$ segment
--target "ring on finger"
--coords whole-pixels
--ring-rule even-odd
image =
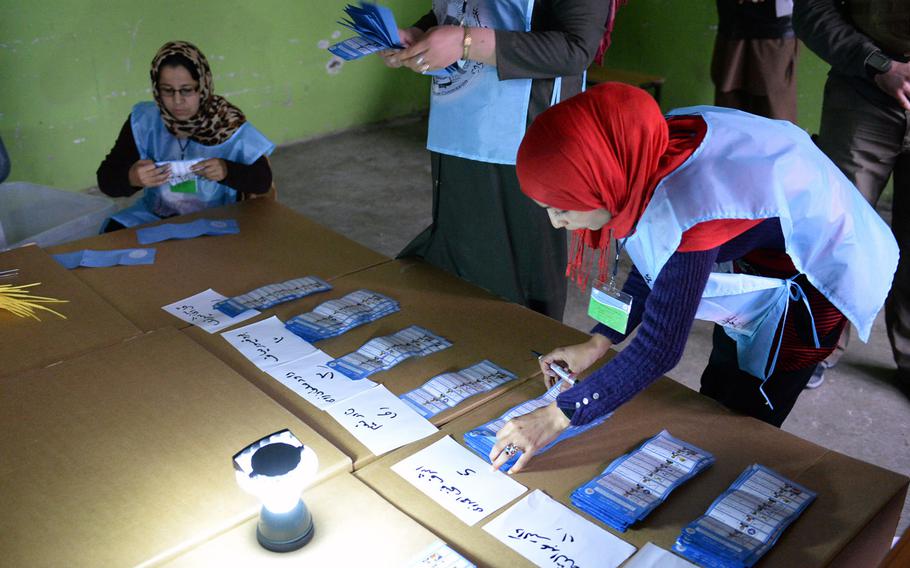
[[[514,456],[519,450],[517,446],[516,447],[514,443],[510,443],[504,448],[503,452],[510,457]]]
[[[423,73],[427,72],[430,67],[430,65],[428,64],[423,64],[420,68],[420,72]]]
[[[419,55],[415,61],[416,65],[420,66],[423,65],[425,60],[423,56],[421,55]]]

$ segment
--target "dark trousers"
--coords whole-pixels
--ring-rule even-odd
[[[900,259],[891,291],[885,305],[886,326],[898,372],[910,377],[910,194],[910,113],[893,104],[885,104],[860,91],[856,84],[834,73],[828,78],[825,87],[820,130],[817,142],[820,148],[856,186],[869,203],[875,206],[889,179],[893,174],[894,190],[891,227],[900,249]],[[841,352],[837,351],[827,361],[827,366],[833,366]]]
[[[763,389],[773,404],[773,409],[767,404],[759,389],[762,380],[739,369],[735,341],[728,337],[721,326],[715,325],[713,335],[713,348],[708,364],[701,377],[700,393],[715,399],[731,409],[756,418],[778,427],[782,424],[792,409],[797,399],[812,375],[816,365],[794,371],[786,371],[776,370],[765,382]]]

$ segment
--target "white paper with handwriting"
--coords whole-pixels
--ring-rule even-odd
[[[283,322],[274,315],[267,319],[242,327],[222,333],[222,337],[230,343],[248,359],[258,367],[263,370],[295,361],[315,352],[316,347],[301,338],[286,328]]]
[[[617,567],[635,552],[635,547],[580,516],[539,490],[535,490],[482,528],[486,531],[539,567],[576,566],[596,566],[600,568]]]
[[[327,366],[328,362],[335,359],[319,349],[306,356],[286,364],[268,368],[264,371],[317,408],[324,410],[335,404],[348,399],[364,391],[375,388],[378,384],[368,379],[352,380],[341,373]]]
[[[432,499],[467,524],[472,526],[525,492],[526,488],[504,473],[493,470],[489,464],[447,435],[435,443],[394,465],[390,468]]]
[[[255,310],[248,310],[235,317],[231,317],[214,308],[213,305],[227,298],[213,290],[209,289],[195,295],[162,307],[162,309],[182,320],[199,327],[209,333],[219,332],[241,322],[257,316],[260,312]]]
[[[327,412],[375,455],[380,455],[414,441],[421,439],[438,431],[436,427],[383,386],[379,385],[374,388],[362,392],[327,408]],[[354,382],[361,382],[366,379],[362,379]]]

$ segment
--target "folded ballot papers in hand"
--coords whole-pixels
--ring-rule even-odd
[[[514,407],[498,418],[464,434],[464,440],[467,446],[489,463],[489,454],[495,444],[498,431],[511,419],[527,414],[554,402],[563,388],[565,381],[560,381],[540,397],[525,402]],[[607,414],[584,425],[567,427],[557,438],[539,450],[536,454],[542,454],[557,444],[578,435],[603,423],[612,414]],[[499,468],[503,470],[511,468],[521,455],[520,451]]]
[[[677,439],[664,430],[633,451],[614,460],[603,473],[574,491],[571,496],[572,504],[619,531],[625,532],[629,525],[641,520],[662,503],[673,490],[712,464],[715,460],[711,454],[692,445]]]
[[[384,49],[403,49],[398,32],[398,28],[391,10],[386,7],[367,2],[361,2],[360,7],[348,4],[344,9],[349,18],[339,21],[341,25],[353,31],[358,35],[333,45],[328,48],[330,52],[348,61],[357,59]]]
[[[375,321],[385,316],[399,311],[400,307],[398,302],[378,293],[363,289],[348,294],[341,298],[326,301],[319,305],[312,311],[291,318],[285,324],[288,329],[305,340],[312,342],[337,336],[361,325]]]
[[[706,513],[685,527],[674,545],[674,551],[701,565],[724,568],[731,567],[743,568],[753,566],[776,542],[785,529],[791,524],[816,497],[815,493],[804,487],[759,464],[753,464],[746,469],[727,490],[711,504]]]
[[[350,19],[338,21],[341,25],[352,30],[359,35],[328,47],[330,52],[347,61],[354,60],[387,49],[400,50],[406,48],[401,42],[394,16],[389,8],[366,2],[361,2],[360,7],[348,4],[344,10]],[[426,72],[423,74],[435,76],[444,76],[450,74],[458,69],[457,62],[443,69]]]

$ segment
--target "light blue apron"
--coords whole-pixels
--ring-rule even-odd
[[[264,155],[269,155],[276,146],[248,122],[244,123],[228,140],[218,145],[208,146],[189,140],[183,141],[184,147],[166,128],[161,118],[159,109],[154,102],[140,102],[133,107],[131,115],[131,126],[135,142],[141,159],[159,162],[164,161],[218,158],[249,165]],[[149,223],[166,217],[191,213],[204,209],[236,202],[236,191],[225,185],[197,176],[196,181],[197,191],[193,193],[172,192],[167,184],[145,189],[143,196],[131,206],[110,217],[127,227]]]
[[[469,60],[460,62],[458,71],[449,75],[432,77],[432,85],[427,148],[432,151],[483,162],[515,165],[518,148],[525,131],[532,79],[499,80],[496,67]],[[434,12],[440,25],[460,25],[518,31],[530,31],[533,0],[433,0]]]
[[[701,115],[708,127],[703,143],[683,165],[662,180],[624,247],[649,286],[679,245],[683,232],[700,222],[719,219],[750,219],[779,218],[787,252],[797,270],[854,324],[862,340],[867,342],[874,319],[885,302],[897,264],[898,248],[890,229],[836,166],[819,151],[805,132],[788,122],[765,119],[731,109],[703,106],[673,110],[670,115]],[[695,317],[722,325],[727,335],[736,340],[739,368],[765,381],[772,372],[780,344],[772,345],[777,326],[786,318],[790,298],[809,304],[794,280],[730,273],[728,262],[710,275]]]

